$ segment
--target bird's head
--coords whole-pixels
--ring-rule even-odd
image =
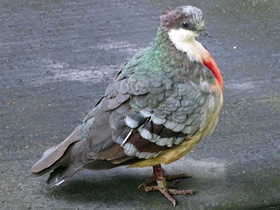
[[[168,34],[170,38],[175,39],[179,39],[183,41],[191,40],[192,39],[199,35],[199,31],[200,33],[204,28],[204,23],[203,18],[202,20],[203,15],[201,10],[195,7],[191,6],[181,6],[173,10],[168,8],[164,10],[163,14],[160,18],[161,25]]]

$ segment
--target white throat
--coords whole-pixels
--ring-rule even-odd
[[[198,35],[194,32],[189,30],[181,29],[172,29],[168,32],[169,38],[175,46],[177,50],[187,53],[187,55],[191,61],[195,61],[202,62],[202,59],[200,54],[202,45],[194,39]]]

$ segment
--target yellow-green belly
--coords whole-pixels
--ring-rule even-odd
[[[201,137],[201,135],[195,135],[192,139],[184,141],[181,144],[171,148],[161,153],[159,156],[144,160],[142,160],[136,163],[130,165],[127,167],[142,167],[153,166],[159,164],[168,164],[173,162],[179,159],[185,155],[200,141]]]

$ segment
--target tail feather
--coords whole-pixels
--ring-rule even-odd
[[[41,159],[36,163],[32,166],[31,171],[35,176],[40,176],[45,174],[51,172],[47,182],[50,186],[58,185],[62,183],[69,178],[82,169],[73,165],[71,160],[72,150],[74,146],[79,140],[75,129],[65,140],[56,146],[51,148],[44,152]]]
[[[57,186],[61,184],[69,178],[71,177],[80,170],[81,170],[80,168],[72,167],[66,167],[60,166],[54,170],[50,174],[49,179],[48,177],[47,183],[51,186]]]
[[[41,159],[36,163],[32,166],[31,171],[34,174],[42,175],[49,171],[49,170],[46,169],[50,169],[50,171],[53,167],[52,166],[63,157],[67,149],[74,143],[78,141],[79,141],[76,130],[74,130],[66,139],[56,146],[51,148],[44,152]]]

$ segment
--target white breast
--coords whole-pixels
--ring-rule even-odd
[[[187,55],[191,61],[196,61],[200,62],[202,61],[200,53],[202,45],[194,39],[198,35],[194,32],[189,30],[181,29],[171,29],[168,33],[170,39],[176,48],[177,49],[183,52],[187,53]]]

